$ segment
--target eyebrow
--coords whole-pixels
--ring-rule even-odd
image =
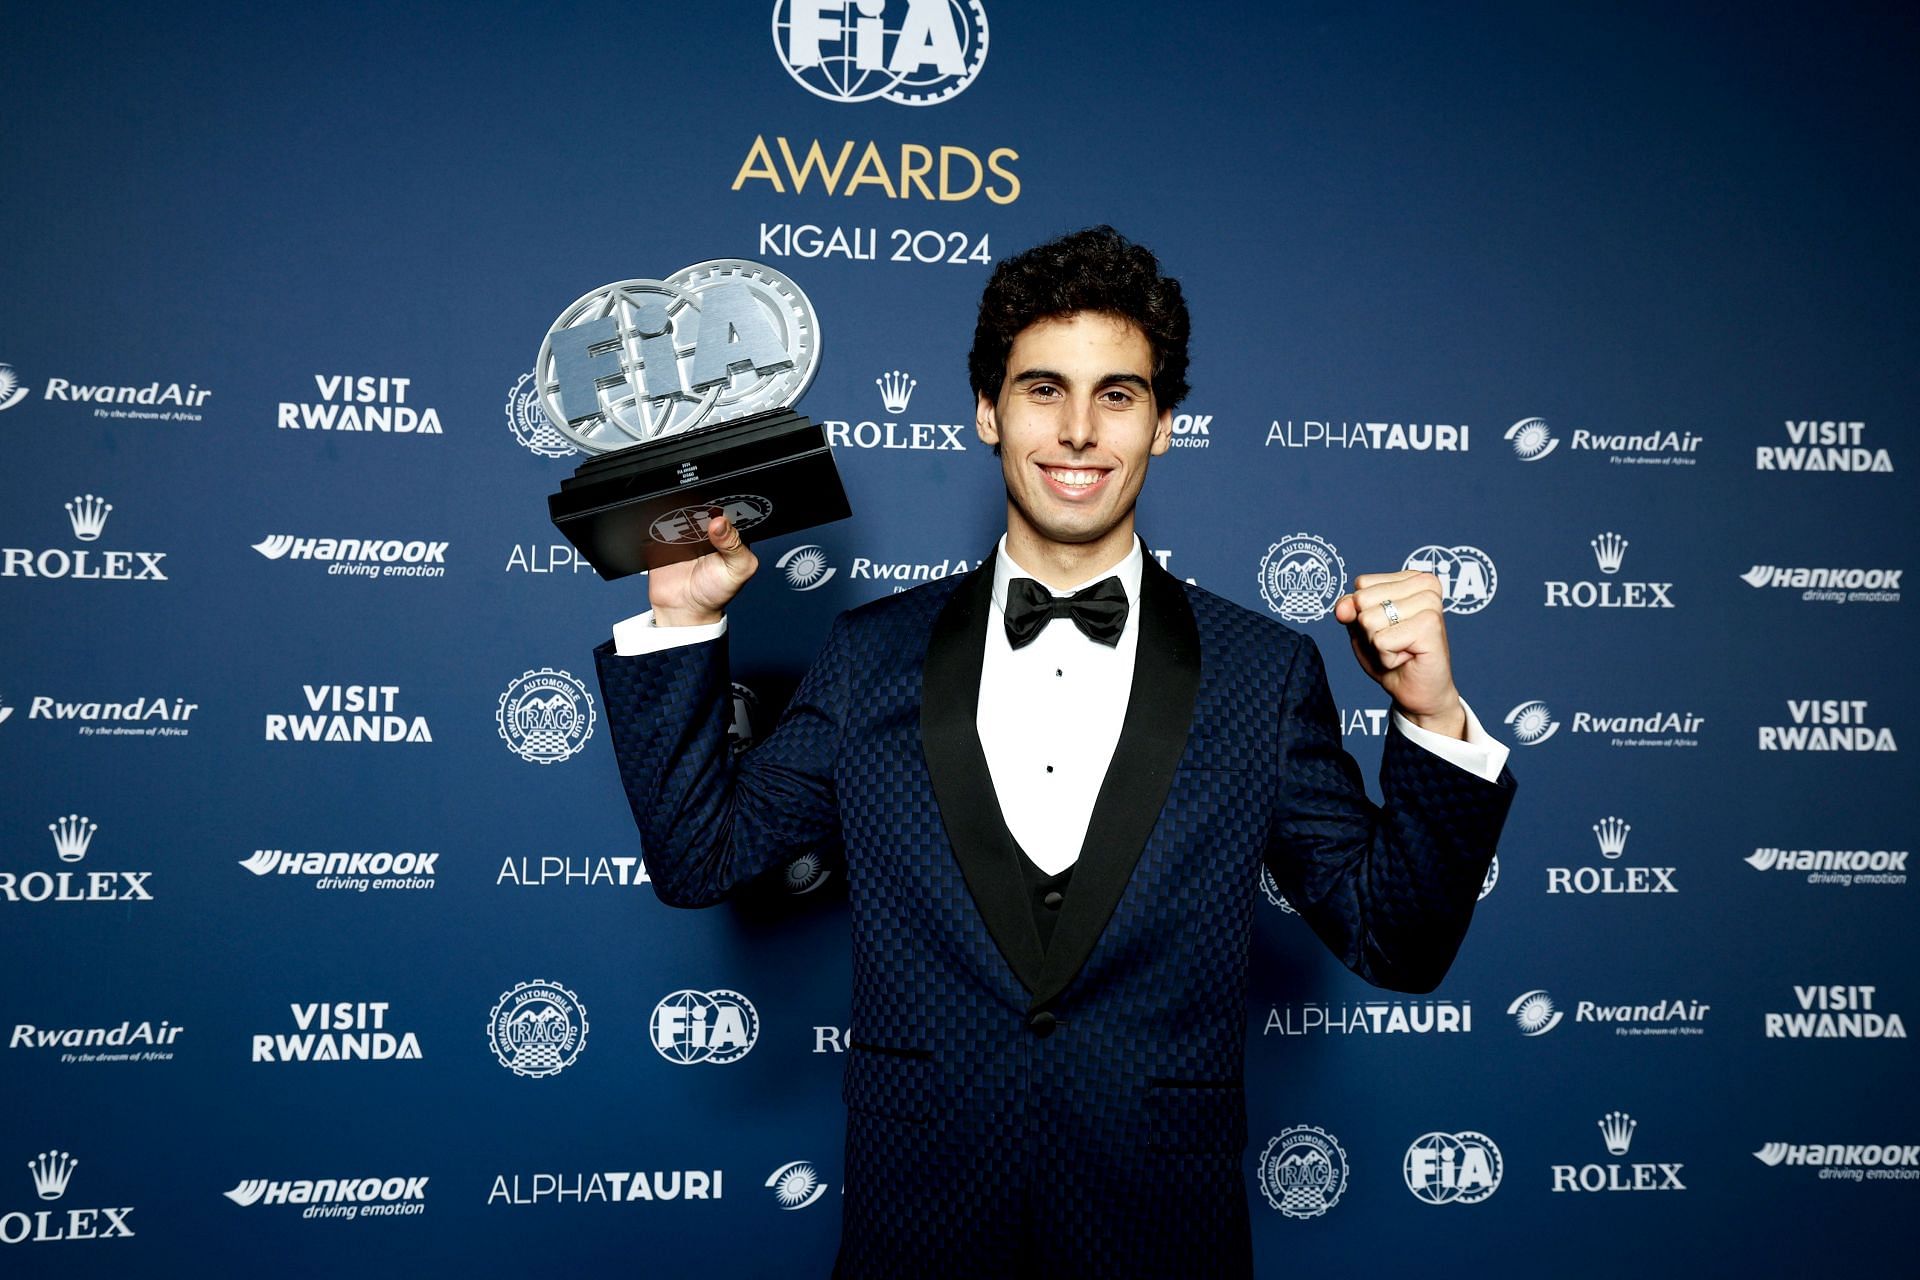
[[[1014,376],[1010,381],[1016,386],[1024,386],[1042,382],[1055,382],[1071,387],[1072,380],[1058,371],[1042,369],[1028,369]],[[1115,371],[1104,374],[1095,381],[1094,386],[1126,385],[1133,386],[1144,392],[1151,392],[1151,385],[1147,379],[1135,373]]]

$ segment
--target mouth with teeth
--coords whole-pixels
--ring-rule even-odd
[[[1050,489],[1067,499],[1083,499],[1097,492],[1111,472],[1107,469],[1094,467],[1074,467],[1044,464],[1036,464]]]

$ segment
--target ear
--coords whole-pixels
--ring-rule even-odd
[[[1170,447],[1172,428],[1172,410],[1163,408],[1158,415],[1150,452],[1153,457],[1166,453]]]
[[[982,442],[990,446],[999,446],[1000,438],[995,407],[983,391],[977,395],[976,410],[976,431]]]

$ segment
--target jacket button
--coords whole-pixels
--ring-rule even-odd
[[[1042,900],[1045,907],[1055,910],[1059,909],[1064,900],[1063,896],[1058,890],[1047,892]]]
[[[1029,1026],[1035,1035],[1042,1038],[1050,1036],[1058,1023],[1054,1014],[1048,1010],[1042,1010],[1033,1014],[1029,1020]]]

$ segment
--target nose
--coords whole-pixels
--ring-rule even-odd
[[[1059,418],[1058,441],[1078,451],[1083,450],[1094,444],[1097,438],[1097,429],[1094,405],[1090,397],[1076,399]]]

